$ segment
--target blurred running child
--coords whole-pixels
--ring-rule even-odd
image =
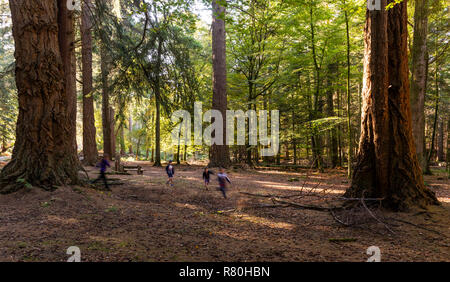
[[[166,167],[166,172],[168,176],[168,181],[165,183],[167,184],[171,183],[169,184],[173,187],[174,186],[173,184],[174,170],[174,166],[172,164],[172,160],[170,160],[168,165]]]
[[[108,185],[107,181],[106,174],[107,167],[111,167],[110,166],[108,159],[108,155],[106,154],[104,154],[101,161],[96,165],[96,167],[100,167],[100,174],[98,178],[91,182],[91,183],[95,183],[100,180],[103,179],[104,185],[106,190],[111,190]]]
[[[231,182],[227,175],[222,168],[219,169],[218,177],[219,185],[219,189],[222,193],[225,199],[227,199],[226,193],[227,187],[227,181],[230,185],[231,183]]]
[[[210,175],[214,175],[214,172],[209,170],[206,166],[203,173],[203,178],[206,190],[209,190],[208,187],[210,180]]]

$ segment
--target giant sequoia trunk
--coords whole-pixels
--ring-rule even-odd
[[[225,23],[224,19],[225,15],[225,7],[215,1],[212,2],[213,11],[212,34],[213,66],[213,88],[212,109],[218,110],[222,113],[223,121],[223,145],[212,145],[210,162],[209,166],[214,167],[227,167],[231,164],[229,153],[229,149],[225,142],[226,138],[226,119],[227,101],[226,82],[227,78],[226,71],[226,48]]]
[[[49,190],[59,185],[74,184],[78,183],[78,170],[80,166],[77,156],[75,137],[74,114],[76,107],[73,95],[74,91],[73,76],[73,20],[71,12],[67,8],[65,0],[43,0],[39,1],[11,0],[10,4],[13,24],[13,35],[15,42],[16,76],[16,82],[19,100],[19,114],[16,127],[16,141],[13,153],[12,159],[2,171],[0,175],[0,193],[12,192],[24,187],[26,183]]]
[[[414,206],[423,207],[430,204],[439,204],[433,193],[424,186],[421,171],[415,150],[412,134],[411,116],[409,96],[408,64],[407,51],[407,13],[405,0],[388,11],[384,9],[371,11],[367,11],[365,33],[364,83],[363,96],[363,107],[360,146],[351,186],[346,192],[345,197],[377,197],[384,198],[383,205],[388,208],[395,210],[406,210]],[[386,1],[382,0],[382,7],[386,7]]]
[[[413,134],[417,156],[422,169],[425,169],[426,159],[424,145],[425,126],[424,109],[425,94],[427,86],[427,66],[428,60],[427,43],[428,21],[428,0],[415,0],[414,24],[413,41],[411,52],[411,102],[412,118]]]
[[[92,5],[90,0],[86,0],[82,8],[81,29],[82,51],[82,68],[83,90],[83,149],[84,163],[88,165],[95,165],[98,157],[98,154],[96,142],[96,133],[94,111],[93,86],[92,69],[92,33],[91,29],[92,27],[90,11]]]

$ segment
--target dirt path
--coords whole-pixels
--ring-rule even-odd
[[[0,261],[67,261],[66,249],[70,246],[78,246],[81,250],[82,261],[367,261],[366,249],[371,245],[380,247],[382,261],[450,261],[450,186],[447,179],[436,177],[426,178],[427,184],[435,190],[443,205],[432,209],[431,213],[388,214],[437,231],[443,235],[400,222],[392,222],[393,235],[383,225],[373,222],[366,228],[349,228],[338,224],[329,213],[288,207],[262,208],[257,206],[271,204],[268,199],[243,195],[238,191],[263,194],[290,195],[313,188],[315,194],[325,191],[331,195],[340,195],[348,185],[343,171],[329,171],[325,174],[307,174],[307,171],[289,173],[271,170],[251,171],[230,170],[229,175],[234,184],[226,201],[216,189],[216,180],[209,191],[204,191],[201,179],[201,168],[191,166],[176,167],[175,188],[165,186],[166,177],[163,169],[146,166],[144,176],[128,175],[112,175],[126,184],[112,187],[112,192],[103,192],[88,188],[72,187],[63,187],[53,192],[45,192],[34,188],[27,192],[20,192],[10,195],[0,195]],[[333,242],[329,239],[351,239],[344,242]],[[88,168],[91,178],[97,176],[92,168]]]

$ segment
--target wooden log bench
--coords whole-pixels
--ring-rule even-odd
[[[137,173],[137,175],[143,175],[143,172],[146,170],[143,170],[141,166],[125,166],[124,164],[123,168],[124,172],[132,171],[136,171]]]

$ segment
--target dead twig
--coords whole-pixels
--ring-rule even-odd
[[[278,198],[272,198],[272,201],[275,202],[284,204],[295,207],[303,209],[306,209],[320,211],[328,211],[332,209],[341,209],[341,207],[326,207],[311,205],[303,205],[298,203],[282,200]]]
[[[438,231],[421,226],[405,220],[394,218],[389,217],[388,219],[400,222],[411,225],[424,230],[435,233],[436,234],[442,236],[446,238],[448,238],[448,236]]]
[[[390,228],[389,227],[389,226],[376,217],[370,210],[367,206],[364,201],[364,197],[363,199],[362,197],[361,202],[363,206],[369,214],[372,217],[378,222],[384,225],[388,231],[389,231],[393,234],[395,234],[395,232]]]

